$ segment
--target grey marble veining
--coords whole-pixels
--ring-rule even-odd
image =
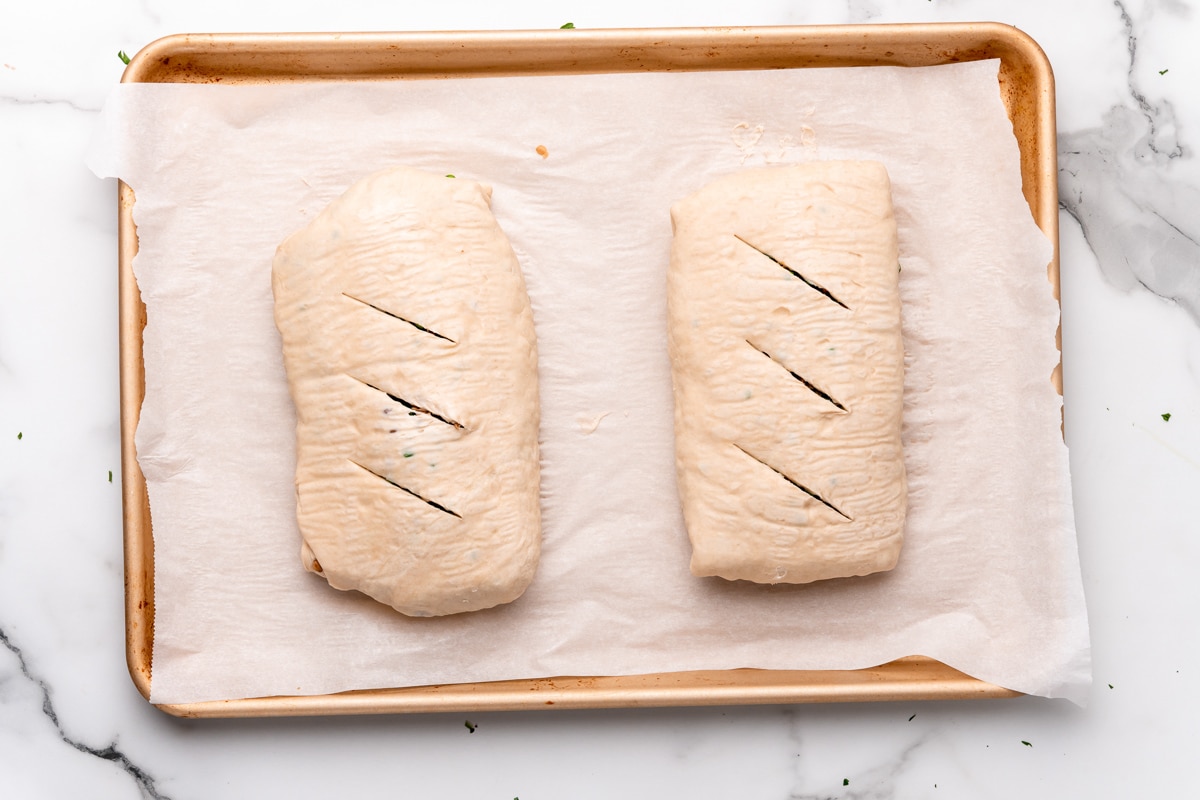
[[[788,739],[796,753],[792,788],[787,796],[788,800],[824,800],[833,797],[849,800],[882,800],[934,787],[915,766],[930,745],[932,733],[923,723],[912,724],[918,713],[900,704],[879,706],[872,719],[877,729],[869,744],[864,742],[848,755],[813,731],[809,714],[791,709],[784,710]]]
[[[40,713],[49,723],[61,744],[78,752],[109,763],[126,773],[144,800],[171,800],[169,796],[160,792],[153,777],[144,769],[133,762],[119,747],[116,741],[97,747],[69,735],[60,721],[54,705],[53,691],[46,681],[32,672],[20,647],[18,647],[0,627],[0,647],[7,651],[9,657],[0,661],[0,707],[15,715],[21,711],[13,706],[23,705],[29,707],[29,699],[40,700]],[[0,774],[0,785],[4,778]]]
[[[1200,323],[1200,189],[1177,178],[1172,169],[1174,160],[1193,158],[1192,148],[1184,143],[1171,100],[1146,93],[1140,86],[1135,71],[1138,64],[1138,37],[1133,20],[1122,1],[1113,3],[1124,26],[1128,54],[1127,85],[1128,103],[1109,108],[1100,127],[1059,135],[1059,194],[1061,206],[1078,222],[1106,277],[1120,288],[1131,289],[1139,285],[1160,296],[1179,303]]]
[[[10,95],[0,95],[0,105],[17,106],[29,106],[62,105],[76,111],[96,114],[100,111],[100,107],[91,107],[80,104],[72,100],[63,98],[26,98]]]

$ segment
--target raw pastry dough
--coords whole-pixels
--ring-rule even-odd
[[[409,616],[443,615],[487,608],[519,598],[533,577],[540,548],[538,412],[535,339],[531,310],[517,258],[490,210],[490,186],[399,167],[362,179],[277,249],[273,271],[276,323],[282,335],[284,360],[297,413],[297,518],[303,538],[302,563],[338,589],[357,589]]]
[[[677,472],[686,525],[693,547],[693,574],[770,583],[798,583],[891,570],[900,552],[906,509],[906,485],[901,440],[903,377],[897,236],[886,169],[875,162],[816,162],[740,172],[716,180],[671,208],[674,233],[668,283],[669,348],[674,383]]]

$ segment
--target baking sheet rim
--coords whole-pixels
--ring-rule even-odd
[[[475,47],[483,63],[504,64],[518,52],[527,74],[592,71],[595,61],[571,68],[559,46],[540,72],[536,52],[555,36],[571,36],[570,43],[608,51],[612,71],[659,71],[664,69],[771,68],[742,60],[723,68],[720,47],[743,54],[766,43],[795,49],[802,66],[917,65],[1001,58],[1001,91],[1021,151],[1023,188],[1034,218],[1055,249],[1047,276],[1058,298],[1057,178],[1053,76],[1047,59],[1035,41],[1015,28],[998,23],[938,23],[934,24],[739,28],[702,28],[575,31],[449,32],[374,34],[181,34],[159,39],[138,52],[126,70],[122,82],[169,79],[173,53],[237,62],[249,45],[259,52],[319,50],[326,58],[340,48],[362,54],[362,48],[415,49],[456,42]],[[472,711],[548,708],[590,708],[1011,697],[1020,693],[972,678],[931,658],[912,656],[862,670],[790,671],[745,669],[624,676],[568,677],[356,691],[314,696],[283,696],[155,705],[166,713],[185,717],[223,717]],[[118,183],[120,373],[127,661],[136,689],[149,700],[153,638],[153,540],[146,484],[136,460],[134,437],[145,387],[141,337],[146,315],[131,268],[138,246],[131,187]],[[681,58],[679,65],[647,67],[636,59],[638,45]],[[176,60],[179,82],[205,81],[195,62]],[[295,70],[261,75],[250,82],[304,79],[299,66]],[[685,51],[699,43],[710,53],[697,63]],[[1061,395],[1061,364],[1052,379]],[[490,74],[486,67],[460,76]]]

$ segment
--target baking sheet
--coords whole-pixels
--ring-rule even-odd
[[[595,239],[567,230],[568,236],[553,226],[548,226],[543,234],[547,239],[539,242],[537,231],[521,232],[519,223],[510,220],[514,227],[509,232],[518,246],[518,254],[524,250],[527,271],[530,271],[531,295],[534,295],[535,315],[539,316],[539,335],[543,335],[543,329],[554,331],[554,317],[546,317],[554,308],[564,310],[569,319],[565,322],[575,334],[581,326],[586,330],[591,325],[595,327],[592,338],[578,337],[586,343],[584,352],[571,353],[572,358],[551,356],[549,367],[543,373],[544,417],[549,409],[551,422],[543,433],[547,449],[547,478],[552,487],[556,478],[554,466],[558,459],[551,456],[556,444],[560,448],[560,454],[568,452],[588,477],[611,475],[611,480],[604,481],[613,515],[583,513],[579,524],[560,524],[559,529],[571,528],[573,531],[585,531],[571,547],[575,547],[582,560],[594,564],[602,563],[591,558],[613,552],[645,554],[652,563],[654,547],[647,548],[645,538],[636,538],[643,532],[636,525],[648,518],[652,520],[659,533],[672,528],[670,524],[664,524],[662,494],[668,496],[673,486],[664,486],[663,464],[669,473],[669,449],[654,439],[654,431],[659,429],[653,422],[656,407],[661,421],[664,401],[669,408],[669,384],[664,397],[660,383],[656,390],[652,380],[614,381],[614,377],[639,374],[637,370],[627,372],[622,369],[632,357],[635,365],[639,359],[648,359],[646,342],[652,342],[660,335],[661,315],[636,306],[638,301],[655,295],[652,283],[656,263],[665,268],[665,259],[645,258],[633,243],[621,237],[637,239],[628,235],[648,216],[637,202],[629,202],[629,193],[625,187],[630,185],[645,186],[650,175],[650,189],[639,192],[636,199],[646,198],[648,204],[661,208],[679,194],[681,181],[697,182],[723,169],[789,159],[787,158],[834,157],[854,151],[853,147],[845,147],[846,136],[837,136],[838,147],[825,146],[825,139],[820,136],[834,124],[834,130],[844,133],[837,125],[846,126],[849,131],[864,124],[862,119],[847,119],[831,124],[818,114],[819,105],[788,107],[787,112],[801,115],[799,120],[775,122],[780,111],[778,97],[819,96],[821,87],[796,90],[796,87],[764,87],[763,81],[757,79],[769,78],[771,80],[786,73],[757,74],[753,92],[734,86],[731,93],[734,96],[756,96],[759,105],[732,107],[734,114],[721,119],[724,124],[719,136],[716,133],[702,139],[721,154],[715,161],[678,159],[679,152],[692,152],[689,147],[681,147],[677,137],[684,125],[656,124],[654,120],[646,120],[643,103],[627,103],[625,106],[616,101],[629,95],[625,88],[609,98],[608,106],[598,102],[598,98],[576,86],[566,90],[552,81],[537,81],[545,86],[546,94],[518,107],[552,109],[561,122],[564,110],[570,120],[572,111],[576,114],[576,125],[581,117],[579,115],[597,108],[608,109],[607,118],[618,125],[617,135],[610,135],[597,145],[573,154],[569,144],[561,146],[559,142],[571,142],[571,137],[563,133],[556,141],[552,124],[546,123],[537,131],[524,126],[530,124],[529,115],[522,115],[521,119],[505,119],[503,108],[492,109],[497,116],[484,113],[489,97],[498,97],[493,83],[482,96],[452,98],[460,103],[460,108],[467,108],[469,117],[486,120],[492,127],[482,127],[472,133],[476,138],[472,142],[483,152],[501,140],[504,144],[491,154],[498,162],[497,168],[484,171],[497,187],[497,214],[507,229],[505,204],[501,200],[505,188],[511,189],[513,196],[537,197],[537,192],[528,188],[550,176],[558,181],[569,181],[572,175],[603,175],[613,181],[607,187],[599,187],[599,198],[610,201],[601,208],[615,207],[625,215],[616,214],[617,225],[610,220],[589,233]],[[845,613],[852,610],[838,607],[840,598],[854,593],[834,584],[801,590],[758,590],[760,587],[753,587],[751,598],[771,597],[765,617],[776,626],[779,641],[737,641],[736,634],[742,630],[740,615],[760,616],[760,610],[745,601],[744,587],[722,587],[717,590],[722,609],[736,609],[733,618],[726,618],[716,628],[701,630],[685,629],[684,638],[693,644],[699,640],[703,657],[711,659],[707,663],[715,666],[780,666],[773,660],[780,648],[793,651],[799,646],[801,659],[782,666],[807,667],[811,664],[828,667],[845,665],[848,650],[838,648],[832,661],[822,659],[830,654],[821,652],[822,647],[829,647],[824,634],[830,633],[831,627],[823,631],[805,628],[806,621],[812,621],[816,609]],[[661,671],[653,656],[667,655],[670,669],[687,668],[678,651],[670,647],[639,646],[639,641],[658,644],[663,640],[657,633],[644,631],[638,637],[625,636],[628,632],[636,632],[648,607],[637,598],[625,609],[625,616],[614,625],[612,619],[604,619],[603,628],[621,635],[604,640],[609,646],[608,660],[573,662],[586,669],[564,669],[572,662],[563,659],[563,651],[573,640],[595,645],[596,637],[578,632],[574,624],[564,627],[560,619],[561,607],[542,606],[550,613],[541,622],[543,639],[534,641],[528,651],[535,654],[541,662],[534,666],[534,671],[521,671],[514,675],[581,673],[623,674],[629,671]],[[957,291],[964,266],[967,274],[975,275],[977,266],[956,247],[953,253],[942,253],[940,258],[924,255],[903,259],[908,283],[915,297],[928,296],[927,290],[940,284],[939,291],[961,303],[964,298]],[[1047,616],[1037,609],[1035,631],[1016,632],[1016,637],[1004,646],[1017,646],[1023,660],[1033,662],[1045,685],[1061,679],[1065,652],[1051,652],[1049,662],[1041,656],[1046,652],[1046,644],[1056,642],[1061,645],[1065,640],[1071,657],[1078,659],[1079,632],[1046,626]],[[436,166],[439,170],[446,167],[449,158],[457,159],[455,163],[463,163],[460,147],[439,143],[430,149],[429,141],[397,141],[386,108],[426,108],[429,104],[419,97],[407,96],[403,102],[389,102],[386,98],[353,104],[371,110],[374,121],[391,133],[385,131],[382,139],[392,141],[390,146],[403,150],[403,156],[411,163],[424,160],[426,166]],[[899,142],[903,144],[899,155],[892,155],[893,163],[911,168],[906,159],[933,147],[922,127],[910,122],[910,128],[895,124],[910,109],[907,104],[914,101],[913,95],[888,86],[879,71],[873,71],[869,79],[861,78],[859,87],[851,85],[847,96],[860,96],[868,84],[891,93],[894,103],[881,109],[892,116],[889,129],[893,143]],[[323,173],[320,169],[300,176],[310,191],[291,195],[289,207],[278,200],[290,193],[281,187],[268,185],[270,198],[248,198],[245,202],[259,203],[258,209],[290,212],[294,216],[301,210],[318,208],[344,187],[346,176],[333,170]],[[1064,529],[1060,516],[1057,525],[1050,526],[1051,532],[1033,523],[1029,528],[1023,543],[1020,536],[1009,544],[1015,552],[1023,545],[1042,546],[1047,536],[1062,543],[1065,535],[1070,535],[1071,549],[1061,562],[1052,562],[1041,580],[1050,577],[1052,584],[1064,578],[1065,593],[1057,607],[1069,618],[1072,612],[1081,610],[1081,595],[1073,609],[1070,582],[1071,565],[1069,556],[1073,555],[1073,533],[1069,530],[1069,518]],[[238,141],[245,141],[245,131],[265,117],[268,120],[281,111],[278,104],[262,105],[262,99],[239,100],[231,119],[227,110],[218,115],[223,120],[220,126],[225,133],[213,138],[210,134],[201,139],[211,144],[228,144],[229,139],[220,137],[230,135]],[[600,592],[576,591],[581,600],[573,605],[611,606],[614,596],[618,602],[632,594],[625,591],[638,575],[640,565],[628,563],[629,559],[617,559],[620,563],[615,572],[600,572],[600,580],[591,585],[600,585]],[[351,116],[336,113],[322,113],[320,117],[328,123],[325,139],[319,137],[313,140],[324,143],[338,158],[357,163],[352,151],[370,141],[373,134],[364,130],[359,121],[348,135],[345,123]],[[665,80],[657,106],[666,109],[674,107],[677,113],[691,113],[699,108],[702,112],[705,95],[702,91],[691,91],[674,80],[685,76],[653,76],[654,80]],[[979,191],[979,183],[971,183],[977,176],[956,174],[945,187],[949,194],[941,194],[942,201],[955,204],[950,206],[971,209],[967,215],[981,211],[979,199],[984,193]],[[919,651],[950,660],[950,664],[964,659],[954,657],[956,648],[952,646],[948,655],[919,648],[922,636],[910,637],[890,654],[886,647],[872,650],[868,661],[856,662],[850,657],[850,666],[865,666],[891,657]],[[277,156],[273,153],[265,153],[266,170],[259,159],[254,164],[239,163],[231,156],[228,146],[199,152],[199,164],[211,172],[213,168],[212,153],[219,152],[228,167],[253,171],[256,175],[269,175],[271,161]],[[1037,377],[1037,383],[1048,390],[1048,372],[1057,363],[1057,353],[1053,351],[1053,323],[1057,319],[1052,301],[1040,309],[1045,318],[1042,326],[1050,325],[1050,332],[1038,354],[1048,365]],[[956,518],[957,535],[951,538],[960,541],[969,530],[978,530],[984,542],[988,532],[987,508],[960,509]],[[1021,295],[1017,283],[1025,284],[1029,269],[1008,273],[1003,264],[985,264],[985,273],[995,280],[994,288],[1004,288],[1018,299]],[[901,571],[882,581],[869,580],[861,583],[875,587],[873,601],[885,605],[903,599]],[[138,191],[139,209],[148,213],[138,218],[145,234],[148,219],[157,211],[145,181],[128,170],[121,174]],[[845,632],[845,626],[839,626],[851,639],[859,639],[873,647],[882,643],[868,628],[878,614],[873,614],[870,606],[855,610],[856,618],[864,624]],[[640,316],[630,325],[629,320],[591,319],[585,313],[603,295],[605,301],[600,308],[638,308]],[[965,603],[934,619],[935,623],[949,623],[952,634],[964,632],[964,625],[954,625],[968,620],[973,600],[979,599],[964,592]],[[697,582],[686,579],[678,586],[655,582],[653,594],[679,589],[678,596],[692,615],[711,621],[707,615],[695,613],[699,607],[689,585]],[[192,124],[199,114],[193,98],[185,106],[165,110],[160,120],[172,120],[175,124],[167,125],[173,138],[181,132],[177,123],[180,117]],[[993,349],[982,362],[991,383],[1003,385],[1008,360],[998,358]],[[942,107],[950,114],[960,114],[971,104],[962,102],[970,97],[946,92],[940,87],[931,99],[944,103]],[[436,680],[483,680],[474,673],[462,674],[462,664],[436,664]],[[617,284],[598,289],[578,279],[595,274],[597,263],[617,267],[602,274],[619,279]],[[1048,297],[1044,266],[1049,257],[1043,241],[1041,252],[1024,254],[1030,259],[1040,259],[1040,267],[1031,271],[1041,281],[1028,284]],[[1005,252],[1010,232],[1002,228],[984,232],[980,244],[994,248],[998,252]],[[502,676],[509,654],[488,650],[482,647],[480,638],[474,637],[467,643],[477,648],[469,652],[483,654],[483,660],[489,663],[499,662]],[[193,635],[184,639],[181,649],[182,661],[205,667],[201,671],[207,675],[212,671],[193,651],[197,640]],[[971,140],[966,152],[960,153],[965,162],[995,163],[982,151],[982,144]],[[150,367],[150,342],[155,318],[150,296],[146,300],[151,305],[151,327],[147,329],[147,396],[153,394]],[[707,100],[713,104],[712,114],[730,113],[731,107],[728,98],[715,93]],[[309,87],[301,87],[306,109],[318,108],[325,112],[316,98],[322,93]],[[952,313],[983,323],[1000,324],[986,314],[979,318],[965,304]],[[997,202],[991,197],[979,219],[995,228]],[[909,244],[924,243],[917,233],[924,230],[911,224],[915,218],[902,219],[902,237],[908,223]],[[1019,178],[1015,186],[1010,179],[1008,196],[1015,196],[1017,206],[1021,206],[1026,228],[1031,228],[1027,210],[1020,201]],[[1065,482],[1065,450],[1061,453],[1061,464],[1054,465],[1054,459],[1037,464],[1043,468],[1046,463],[1052,464],[1048,471]],[[676,559],[686,573],[686,548],[676,546],[659,561]],[[156,648],[155,692],[158,694],[163,680],[162,664],[163,649]],[[311,684],[296,686],[294,689],[280,688],[277,685],[257,693],[322,691]],[[912,204],[905,200],[905,179],[897,180],[898,206],[914,214]],[[170,636],[163,638],[163,606],[159,610],[158,645],[170,653]],[[345,658],[328,661],[328,652],[322,646],[313,647],[311,642],[305,642],[310,648],[321,651],[320,661],[334,664],[340,669],[346,665]],[[222,660],[232,659],[237,671],[260,669],[256,664],[247,669],[244,659],[239,662],[234,651],[219,656]],[[664,147],[668,153],[667,158],[638,149],[648,141]],[[615,447],[603,438],[607,423],[611,432],[629,436]],[[586,215],[586,220],[570,219],[570,224],[588,232],[588,223],[595,227],[596,215]],[[994,92],[996,77],[994,63],[990,75],[983,75],[978,85],[989,86]],[[205,181],[201,181],[199,187],[190,183],[186,192],[195,192],[198,201],[203,198]],[[532,149],[535,143],[545,144],[550,156],[542,160]],[[170,203],[163,206],[162,214],[176,219],[179,216],[178,203],[173,211]],[[1015,159],[1015,145],[1011,142],[1011,134],[1006,157],[1011,168]],[[966,583],[974,583],[978,578],[969,572],[953,577]],[[1056,418],[1052,429],[1057,437],[1057,397],[1048,399]],[[460,647],[434,648],[445,661],[445,652],[463,652]],[[147,120],[145,107],[129,117],[143,123]],[[988,409],[973,407],[967,415],[987,417]],[[180,603],[180,595],[171,594],[171,606],[188,606],[188,602]],[[227,298],[235,287],[222,280],[221,289]],[[548,544],[554,543],[555,526],[547,524]],[[178,264],[179,251],[169,249],[168,261]],[[582,117],[588,123],[589,133],[596,133],[595,118]],[[970,638],[951,635],[961,645],[969,649]],[[544,261],[535,256],[540,252],[555,253],[558,256]],[[382,622],[384,632],[398,627],[395,620]],[[229,574],[217,570],[218,583],[228,583]],[[265,214],[259,213],[254,218],[254,229],[263,224]],[[1063,496],[1056,497],[1060,507],[1051,505],[1050,512],[1062,512]],[[682,95],[688,99],[687,109],[672,101]],[[963,188],[971,186],[975,197],[961,198]],[[217,194],[220,181],[213,177],[208,180],[213,184],[209,189]],[[174,159],[196,158],[196,153],[175,154]],[[1069,668],[1078,672],[1079,662],[1066,658]],[[230,227],[228,219],[223,221],[222,233],[239,229]],[[993,93],[993,108],[999,109],[999,116],[1003,119],[1003,111]],[[360,609],[350,615],[356,619],[371,613]],[[552,574],[571,576],[573,573],[562,567]],[[1031,397],[1039,397],[1039,386],[1031,385]],[[247,296],[254,296],[253,279],[247,287]],[[1046,474],[1037,475],[1037,484],[1045,485]],[[997,472],[1004,473],[1000,460],[992,465]],[[632,410],[634,421],[630,423],[621,422]],[[630,171],[624,175],[613,168],[617,164]],[[529,595],[514,610],[532,603]],[[1008,624],[1014,615],[1002,615],[1001,622]],[[378,642],[378,631],[364,641]],[[631,518],[626,530],[621,530],[621,521]],[[126,143],[137,142],[136,136],[119,140]],[[139,281],[148,292],[139,265]],[[605,412],[620,411],[620,418],[611,413],[606,417],[600,418]],[[172,347],[172,360],[179,354],[177,345]],[[156,532],[163,521],[156,512]],[[953,160],[945,158],[943,151],[937,150],[940,161]],[[1086,629],[1083,630],[1083,652],[1086,653]],[[923,285],[919,282],[924,271],[925,279],[933,283]],[[652,76],[607,76],[644,79]],[[955,164],[953,170],[968,169],[967,165]],[[275,149],[288,150],[275,139]],[[168,563],[162,556],[160,544],[159,565]],[[235,317],[246,309],[237,308],[232,310]],[[294,554],[289,552],[285,562],[291,564]],[[917,627],[918,634],[928,621],[924,620]],[[414,661],[411,658],[404,660],[407,669]],[[987,418],[987,427],[991,430],[995,423]],[[598,421],[599,425],[593,431],[585,431]],[[210,264],[199,271],[202,279]],[[547,555],[552,566],[553,547]],[[551,213],[562,213],[562,208],[552,208]],[[597,528],[595,518],[606,521]],[[554,511],[554,502],[548,502],[548,510]],[[910,529],[910,546],[916,533]],[[608,253],[600,262],[596,254]],[[555,407],[556,393],[562,407]],[[621,592],[614,592],[612,586],[621,586]],[[640,498],[640,503],[630,503],[631,498]],[[414,130],[406,126],[406,134],[413,134]],[[144,252],[150,237],[144,237]],[[629,462],[634,461],[635,469],[628,469]],[[746,79],[746,75],[724,77]],[[328,596],[328,588],[317,587]],[[396,685],[395,681],[374,685]],[[1006,210],[1016,211],[1011,202]],[[185,382],[184,385],[194,388],[195,383]],[[660,543],[670,537],[651,540]],[[771,608],[777,609],[774,617],[769,613]],[[264,663],[261,668],[270,669],[270,663]],[[158,699],[170,698],[170,694],[158,696]],[[905,104],[904,108],[898,108],[894,102]],[[561,519],[572,520],[565,512]],[[469,164],[463,174],[471,174]],[[572,402],[582,397],[586,403]],[[1069,493],[1065,510],[1069,513]],[[955,335],[961,335],[961,328],[956,328]],[[311,152],[304,157],[315,160]],[[241,481],[231,481],[236,486],[242,485]],[[399,627],[411,628],[402,621]],[[369,684],[357,683],[356,689]],[[1019,417],[1027,417],[1023,408]],[[959,567],[970,567],[970,563],[963,563]],[[241,636],[234,636],[233,646]],[[999,571],[994,563],[991,572]],[[903,567],[915,559],[902,562]],[[826,80],[818,81],[828,88]],[[505,134],[514,137],[504,141]],[[548,389],[546,383],[559,389]],[[548,490],[548,501],[554,500]],[[987,561],[986,555],[976,561]],[[669,430],[669,414],[665,418]],[[637,123],[629,128],[631,119]],[[239,400],[237,408],[245,407]],[[329,630],[325,625],[316,629]],[[145,441],[139,432],[139,442]],[[1007,492],[1000,493],[1011,500]],[[792,657],[794,652],[785,655],[785,658]],[[717,655],[714,665],[711,656]],[[1046,675],[1054,675],[1048,682]],[[966,205],[957,205],[965,199]],[[271,448],[253,448],[254,451]],[[221,684],[227,690],[228,682]],[[977,97],[979,86],[974,87]],[[253,114],[244,113],[252,108]],[[560,544],[560,548],[567,548],[566,544]],[[306,136],[311,136],[312,131],[307,131]],[[1006,329],[1015,336],[1017,332]],[[607,371],[604,366],[613,365]],[[682,540],[675,538],[676,545]]]

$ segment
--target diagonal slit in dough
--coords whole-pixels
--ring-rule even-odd
[[[844,413],[850,412],[845,406],[836,400],[830,395],[816,386],[805,378],[789,368],[774,356],[759,347],[749,340],[746,340],[746,343],[776,364],[784,369],[794,378],[800,382],[811,391],[818,396],[827,401]]]
[[[810,287],[846,310],[850,310],[848,306],[836,297],[827,289],[814,281],[807,278],[799,272],[779,259],[751,243],[739,235],[734,234],[734,238],[750,247],[775,263]]]
[[[412,411],[425,414],[457,429],[467,432],[469,431],[465,426],[458,422],[425,408],[412,403],[402,398],[368,382],[347,373],[347,376],[378,392],[385,394],[394,401],[399,403]]]
[[[848,521],[853,521],[852,518],[828,501],[812,490],[801,484],[782,472],[746,450],[734,442],[734,446],[746,455],[774,472],[795,487],[832,510],[844,518]]]
[[[375,305],[345,292],[341,292],[343,296],[410,325],[423,332],[427,333],[451,343],[456,344],[454,340],[418,323]]]
[[[462,520],[461,515],[434,501],[430,500],[363,465],[357,462],[352,459],[348,459],[351,463],[367,472],[410,495],[424,502],[434,508]]]

